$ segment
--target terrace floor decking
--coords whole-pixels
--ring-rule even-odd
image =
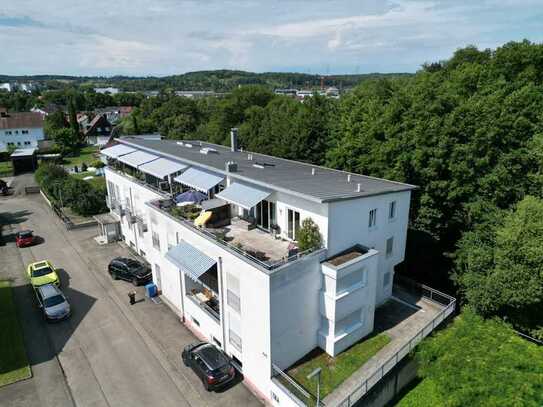
[[[277,239],[271,234],[265,231],[255,228],[248,230],[248,222],[238,218],[233,218],[230,225],[222,228],[226,233],[226,237],[232,245],[241,244],[244,250],[248,252],[259,253],[263,255],[263,261],[268,261],[273,262],[278,261],[288,256],[288,248],[291,242]]]

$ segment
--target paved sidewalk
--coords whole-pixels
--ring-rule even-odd
[[[1,248],[0,274],[16,277],[21,287],[17,308],[23,312],[22,325],[32,325],[23,331],[34,375],[33,379],[0,388],[0,404],[8,406],[105,406],[150,405],[179,407],[186,406],[257,406],[262,404],[241,382],[222,393],[206,392],[194,373],[182,365],[179,354],[184,345],[197,339],[180,322],[176,315],[163,304],[157,305],[146,299],[130,307],[126,293],[134,287],[124,281],[112,281],[105,268],[113,257],[128,254],[127,249],[118,244],[99,246],[93,238],[98,232],[96,228],[67,231],[39,195],[8,197],[0,201],[0,212],[11,226],[4,229],[8,242],[7,246]],[[73,314],[71,318],[58,324],[45,324],[33,304],[32,292],[24,277],[24,265],[43,258],[50,259],[60,270],[62,286],[72,304]],[[18,249],[14,247],[13,230],[28,227],[45,240],[32,248]],[[143,287],[138,287],[138,298],[143,299]],[[37,359],[30,356],[38,351]]]
[[[416,298],[401,290],[395,289],[392,299],[376,310],[375,317],[375,334],[384,332],[391,338],[391,342],[382,349],[322,401],[328,406],[336,406],[358,389],[361,384],[375,373],[422,329],[445,307],[440,306],[424,299]]]

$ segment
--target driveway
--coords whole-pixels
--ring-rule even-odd
[[[0,200],[0,223],[5,223],[3,233],[7,239],[6,245],[0,248],[0,277],[15,277],[17,308],[21,316],[27,349],[34,374],[32,379],[0,389],[1,405],[20,406],[145,406],[149,405],[170,406],[220,406],[231,405],[258,406],[262,403],[241,383],[221,393],[207,393],[195,375],[180,363],[180,351],[184,345],[196,339],[180,322],[178,318],[166,305],[144,300],[133,306],[128,305],[127,293],[133,286],[121,281],[111,281],[105,267],[113,257],[128,254],[128,250],[118,244],[99,247],[93,239],[97,232],[96,228],[66,231],[39,195],[29,196],[16,195]],[[48,258],[60,271],[62,285],[73,307],[73,315],[69,320],[56,324],[45,324],[39,317],[31,297],[31,291],[23,277],[24,266],[30,262]],[[12,232],[28,227],[45,241],[31,248],[17,249],[14,245]],[[139,287],[138,298],[143,300],[143,292]]]

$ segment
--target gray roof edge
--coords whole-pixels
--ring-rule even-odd
[[[418,189],[419,187],[414,185],[357,174],[320,166],[316,166],[298,161],[285,159],[258,153],[254,153],[259,155],[303,165],[313,168],[320,168],[329,171],[333,171],[376,180],[389,182],[404,187],[403,189],[388,191],[380,191],[372,193],[359,193],[354,191],[350,194],[339,195],[336,197],[324,198],[320,198],[277,186],[273,185],[273,190],[296,196],[317,203],[324,203],[350,199],[359,199],[372,196],[380,195],[408,190]],[[234,172],[228,172],[224,169],[219,169],[207,165],[200,162],[178,157],[172,154],[159,151],[149,147],[134,143],[129,140],[121,138],[114,139],[121,143],[150,152],[168,157],[174,160],[201,167],[210,171],[219,173],[266,188],[270,189],[270,184],[256,180],[252,178],[245,177]],[[201,142],[222,148],[228,148],[226,146],[205,142]],[[196,143],[201,141],[189,140],[183,140],[183,142],[189,142]]]

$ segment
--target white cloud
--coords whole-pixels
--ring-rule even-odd
[[[55,0],[54,5],[43,6],[43,0],[2,0],[0,4],[0,41],[5,56],[0,67],[0,73],[133,74],[137,75],[170,74],[202,69],[237,68],[262,71],[273,70],[292,70],[317,72],[414,71],[424,62],[448,58],[455,49],[472,43],[493,47],[507,41],[527,38],[537,41],[543,40],[540,22],[543,14],[542,0],[455,0],[184,0],[95,0],[91,2],[74,2],[70,0]]]

